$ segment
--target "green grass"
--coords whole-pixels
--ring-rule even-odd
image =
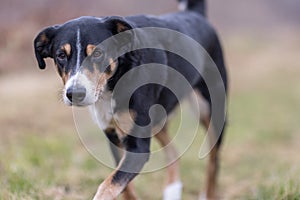
[[[250,197],[250,198],[261,199],[270,199],[270,197],[273,197],[275,199],[294,200],[296,200],[300,199],[300,188],[299,183],[298,183],[293,180],[291,180],[286,182],[272,183],[274,184],[268,186],[262,185],[260,185],[257,192],[254,197]]]

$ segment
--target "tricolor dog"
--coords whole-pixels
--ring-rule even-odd
[[[128,104],[124,104],[121,96],[113,96],[114,89],[124,74],[144,64],[156,63],[170,67],[183,75],[188,81],[201,102],[199,106],[206,106],[206,112],[202,113],[199,121],[207,130],[210,124],[214,125],[214,120],[211,120],[212,101],[208,87],[201,74],[196,71],[191,64],[179,56],[167,51],[149,48],[126,51],[126,48],[131,48],[131,44],[137,42],[143,42],[131,31],[140,28],[153,27],[169,29],[187,35],[200,44],[204,48],[216,65],[221,78],[221,83],[227,91],[227,77],[220,44],[217,35],[205,17],[205,0],[180,0],[180,12],[157,16],[139,15],[124,17],[115,16],[107,17],[83,17],[69,21],[61,25],[50,26],[42,30],[36,37],[34,41],[35,54],[40,70],[46,67],[44,58],[52,58],[64,85],[63,98],[65,104],[71,106],[88,106],[99,126],[104,132],[111,144],[111,148],[117,167],[100,185],[93,200],[113,200],[122,194],[125,200],[133,200],[138,198],[132,187],[132,181],[138,174],[150,157],[150,141],[156,125],[161,123],[162,118],[151,118],[149,112],[152,106],[159,104],[165,109],[166,114],[170,114],[175,109],[179,102],[176,96],[167,88],[162,85],[151,83],[139,87],[131,96]],[[154,136],[165,150],[166,159],[174,161],[167,168],[167,175],[166,186],[163,193],[163,200],[176,200],[181,199],[182,184],[180,179],[179,162],[176,151],[168,134],[167,122]],[[205,195],[204,199],[217,199],[216,193],[219,153],[224,126],[218,138],[209,155]],[[138,73],[122,86],[126,88],[132,81],[149,79],[149,73]],[[167,82],[171,77],[165,69],[157,67],[157,71],[161,80]],[[107,47],[100,44],[110,37],[125,33],[125,37],[114,37],[114,45]],[[124,54],[114,57],[111,52],[116,48],[124,50]],[[155,38],[145,31],[142,38]],[[181,95],[189,97],[190,91],[183,91]],[[204,63],[204,71],[210,71],[209,66]],[[226,101],[221,103],[225,114]],[[208,134],[214,135],[214,131],[208,131]],[[167,41],[167,43],[175,43],[178,41]],[[164,46],[164,40],[160,44]],[[119,148],[124,150],[122,154]]]

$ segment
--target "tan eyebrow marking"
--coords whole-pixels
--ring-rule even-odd
[[[110,67],[112,72],[113,71],[116,69],[117,65],[115,61],[111,58],[109,60]]]
[[[63,45],[61,49],[65,51],[66,55],[69,57],[71,54],[71,45],[68,43],[67,43]]]
[[[117,23],[117,32],[120,33],[120,32],[128,30],[128,26],[127,28],[124,24],[120,23]]]
[[[50,42],[49,41],[49,40],[45,33],[43,33],[40,37],[40,41],[46,43]]]
[[[86,53],[89,57],[90,56],[96,47],[95,45],[89,44],[88,44],[86,48]]]

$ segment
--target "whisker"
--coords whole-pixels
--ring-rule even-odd
[[[64,92],[64,88],[59,88],[57,92],[57,96],[59,101],[62,102],[64,102],[63,97]]]

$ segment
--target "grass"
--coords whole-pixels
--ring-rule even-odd
[[[298,74],[300,73],[299,64],[293,58],[299,54],[300,48],[297,42],[283,39],[278,39],[276,43],[290,50],[282,53],[277,57],[278,52],[272,43],[272,39],[250,39],[245,38],[231,37],[226,40],[228,66],[230,66],[231,88],[229,111],[229,123],[222,151],[222,158],[219,182],[220,196],[224,199],[257,199],[261,200],[276,199],[293,200],[300,199],[300,169],[299,144],[300,136],[299,132],[300,88]],[[33,73],[0,75],[0,101],[1,105],[0,120],[1,131],[0,136],[0,199],[91,199],[99,184],[112,170],[98,163],[83,147],[75,131],[71,109],[63,105],[58,99],[57,94],[60,82],[52,70],[44,73]],[[204,186],[206,160],[198,160],[199,147],[203,138],[202,130],[193,144],[185,154],[181,161],[181,170],[184,187],[183,200],[196,199]],[[135,181],[137,191],[141,199],[161,199],[162,193],[152,191],[162,191],[164,169],[153,173],[141,174]],[[176,128],[176,120],[172,126]]]

